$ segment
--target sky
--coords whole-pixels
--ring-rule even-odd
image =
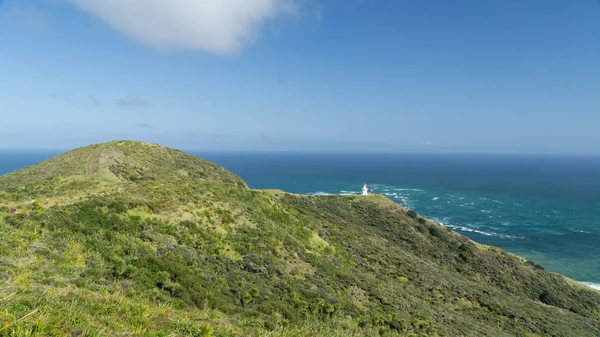
[[[600,154],[600,0],[147,0],[0,0],[0,148],[70,148],[118,139],[136,139],[184,149],[221,150],[407,152],[450,152],[584,154]]]

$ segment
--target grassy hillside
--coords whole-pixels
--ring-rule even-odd
[[[191,180],[193,181],[202,180],[226,182],[238,186],[245,186],[243,180],[227,170],[212,163],[190,155],[158,145],[131,141],[118,141],[110,143],[95,145],[74,150],[35,166],[5,175],[0,183],[0,200],[9,201],[45,198],[60,194],[71,195],[75,193],[88,193],[94,190],[101,190],[105,188],[120,187],[119,183],[166,180],[183,181]]]
[[[277,191],[251,191],[239,177],[215,165],[186,154],[155,145],[133,142],[114,142],[75,150],[33,167],[0,177],[0,336],[418,336],[599,336],[600,327],[600,294],[556,274],[545,272],[541,267],[493,247],[479,245],[450,230],[432,223],[380,196],[300,196]]]

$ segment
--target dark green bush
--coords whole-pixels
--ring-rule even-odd
[[[472,247],[468,244],[461,244],[458,248],[459,252],[459,256],[462,261],[462,262],[467,263],[471,262],[475,256],[475,252],[473,247]]]
[[[545,270],[543,266],[532,261],[528,260],[526,263],[532,267],[536,269],[543,270]]]
[[[431,235],[435,237],[439,237],[442,236],[442,232],[440,230],[437,226],[432,226],[428,228]]]

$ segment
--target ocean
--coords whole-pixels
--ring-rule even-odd
[[[254,189],[278,189],[301,194],[334,194],[359,193],[363,183],[367,183],[373,192],[382,194],[396,202],[469,237],[480,243],[497,246],[543,265],[547,270],[559,273],[600,289],[600,157],[461,154],[359,154],[337,153],[251,153],[188,151],[193,154],[221,165],[239,175]],[[60,153],[62,151],[0,151],[0,175],[33,164]]]

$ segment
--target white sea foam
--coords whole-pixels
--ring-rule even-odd
[[[424,190],[415,188],[401,188],[389,185],[379,184],[372,184],[371,187],[375,190],[377,190],[383,192],[400,192],[405,191],[420,192],[424,192]]]
[[[446,226],[447,228],[446,223],[447,223],[451,220],[450,219],[449,217],[445,217],[441,219],[437,218],[430,219],[437,223],[443,226]]]
[[[473,227],[478,227],[475,225],[466,225],[468,226],[454,225],[448,222],[453,220],[447,216],[442,219],[437,218],[431,219],[440,225],[459,231],[464,232],[475,233],[487,236],[493,236],[498,237],[504,239],[521,239],[524,237],[521,237],[505,234],[488,231],[481,230]],[[497,228],[490,228],[493,229],[500,230]]]
[[[394,196],[394,199],[399,200],[399,201],[403,206],[408,207],[410,208],[411,204],[410,200],[407,196],[399,195],[398,196]]]
[[[319,191],[317,192],[307,193],[307,195],[316,196],[321,196],[332,195],[331,193],[323,192]]]
[[[484,231],[469,227],[465,226],[446,224],[442,223],[444,222],[439,222],[440,224],[452,229],[465,232],[470,232],[479,234],[487,236],[491,236],[510,239],[517,239],[520,237],[510,235],[492,232],[488,231]]]
[[[399,204],[407,208],[412,208],[412,202],[409,196],[397,193],[382,193],[382,194],[398,203]]]
[[[599,290],[600,290],[600,284],[593,283],[589,282],[580,282],[587,286],[594,289]]]
[[[435,201],[439,200],[439,197],[433,197],[432,200]]]

